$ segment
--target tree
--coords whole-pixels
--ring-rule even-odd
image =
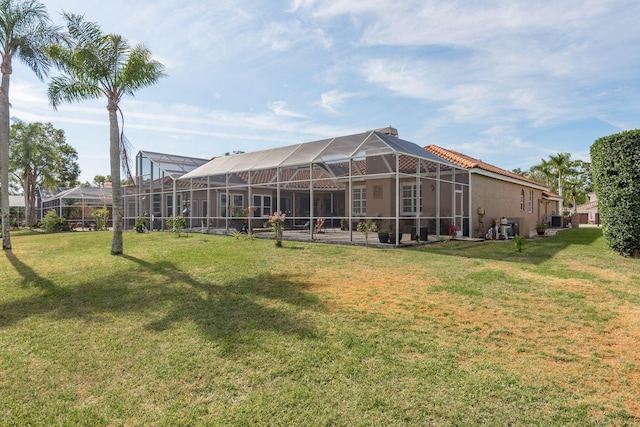
[[[111,182],[111,176],[109,175],[106,176],[102,175],[95,175],[93,179],[93,183],[98,187],[104,187],[107,182]]]
[[[570,191],[571,197],[571,207],[575,209],[577,205],[585,203],[588,201],[588,193],[593,190],[591,174],[591,163],[579,160],[571,161],[573,173],[566,180],[567,187]]]
[[[526,176],[537,181],[542,182],[546,185],[550,187],[551,179],[554,175],[551,169],[550,162],[544,159],[541,159],[541,163],[530,168]]]
[[[39,122],[28,124],[15,118],[10,130],[10,157],[9,162],[12,173],[22,188],[25,198],[25,215],[28,225],[33,224],[35,220],[36,191],[39,186],[73,186],[77,181],[80,170],[77,160],[78,156],[76,150],[65,142],[65,135],[63,130],[54,128],[51,123],[44,124]]]
[[[549,156],[549,163],[550,167],[554,174],[557,179],[557,191],[560,196],[564,195],[563,194],[564,181],[563,178],[573,173],[571,158],[571,153],[559,153],[554,156]]]
[[[106,96],[110,127],[110,169],[112,180],[113,220],[113,231],[111,255],[123,254],[122,225],[123,211],[121,181],[121,166],[128,166],[128,154],[126,148],[126,140],[119,127],[117,113],[123,116],[119,104],[123,95],[133,95],[139,89],[152,85],[165,75],[163,65],[152,58],[151,52],[141,43],[132,47],[118,34],[104,34],[98,25],[84,20],[83,16],[71,14],[64,14],[69,34],[63,43],[53,44],[46,50],[64,74],[53,78],[49,86],[48,95],[52,105],[55,109],[63,102],[77,102]]]
[[[541,163],[530,167],[525,176],[549,186],[551,191],[557,192],[559,195],[563,195],[564,205],[574,207],[578,204],[586,202],[588,198],[587,194],[592,190],[590,164],[591,163],[579,160],[571,160],[571,153],[559,153],[555,156],[549,156],[549,160],[541,159]]]
[[[41,79],[46,75],[51,61],[43,49],[48,45],[58,40],[59,35],[58,28],[51,25],[45,6],[36,0],[0,0],[0,53],[2,57],[1,69],[2,77],[0,88],[0,161],[1,187],[0,208],[2,212],[2,247],[6,250],[11,249],[9,208],[9,142],[10,120],[10,102],[9,98],[10,78],[12,71],[12,59],[16,57],[26,64]]]

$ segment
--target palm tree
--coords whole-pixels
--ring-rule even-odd
[[[74,102],[106,96],[110,127],[110,168],[112,180],[113,218],[113,231],[111,255],[123,254],[122,227],[123,209],[121,183],[121,165],[128,166],[125,139],[119,128],[117,113],[123,114],[118,104],[124,94],[133,95],[136,90],[152,85],[165,75],[163,65],[152,58],[151,53],[142,43],[132,47],[118,34],[104,34],[98,25],[84,20],[83,16],[71,14],[62,14],[67,22],[69,36],[65,43],[52,45],[46,50],[64,73],[52,79],[48,92],[49,98],[54,110],[63,101]],[[124,160],[121,164],[121,155]]]
[[[58,34],[58,28],[51,25],[45,6],[36,0],[0,0],[0,53],[2,57],[1,69],[2,77],[0,88],[0,150],[1,192],[0,208],[2,212],[2,247],[7,250],[11,249],[9,207],[9,142],[10,120],[10,103],[9,99],[10,77],[12,73],[12,58],[16,57],[29,66],[40,79],[47,74],[50,63],[49,58],[44,51],[45,46],[57,40]]]
[[[551,171],[551,166],[550,162],[544,159],[541,159],[541,164],[537,165],[531,167],[527,176],[534,179],[540,177],[544,179],[545,185],[550,186],[550,181],[554,174],[552,170]]]
[[[573,163],[570,158],[572,154],[568,153],[559,153],[555,156],[549,156],[549,164],[554,172],[554,174],[557,178],[558,182],[558,193],[561,197],[563,194],[563,188],[564,184],[563,179],[566,175],[573,173]]]

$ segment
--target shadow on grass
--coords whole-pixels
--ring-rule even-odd
[[[296,335],[301,338],[313,338],[318,334],[312,323],[305,320],[309,317],[299,315],[301,310],[320,310],[324,309],[313,294],[304,291],[300,284],[291,281],[289,277],[264,274],[246,277],[230,283],[216,283],[204,278],[197,278],[179,269],[169,261],[153,263],[127,255],[120,257],[135,264],[134,268],[116,272],[105,277],[96,277],[77,286],[65,286],[40,276],[31,268],[22,262],[10,251],[5,251],[7,258],[22,277],[21,285],[34,287],[45,291],[29,297],[0,304],[0,328],[5,328],[33,316],[48,316],[55,319],[81,319],[86,321],[105,322],[103,314],[110,314],[115,316],[132,314],[132,323],[139,322],[141,316],[149,315],[149,322],[141,321],[146,330],[161,332],[172,329],[179,323],[188,322],[195,324],[202,335],[220,345],[224,354],[232,354],[259,346],[264,334]]]
[[[590,246],[602,236],[602,230],[598,228],[565,229],[554,236],[536,237],[526,241],[523,252],[516,252],[514,241],[485,241],[481,242],[449,241],[433,245],[428,245],[407,249],[418,251],[451,256],[476,259],[502,261],[533,264],[540,264],[554,257],[555,255],[573,245]]]
[[[16,271],[18,271],[22,278],[20,285],[24,287],[33,286],[49,292],[53,292],[56,290],[56,286],[53,281],[42,277],[36,273],[33,269],[18,259],[12,251],[4,251],[7,258]]]

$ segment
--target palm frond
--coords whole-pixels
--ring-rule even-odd
[[[5,0],[0,3],[0,45],[2,49],[2,54],[15,56],[27,65],[41,79],[47,74],[51,62],[44,49],[48,44],[58,41],[60,36],[60,27],[52,25],[44,5],[36,0],[23,1],[15,3],[10,0]]]
[[[151,52],[142,44],[138,44],[131,49],[128,60],[122,71],[122,86],[124,91],[129,95],[133,95],[136,90],[155,84],[160,78],[166,76],[163,65],[159,62],[153,59]]]
[[[88,81],[81,80],[72,75],[61,75],[51,79],[48,90],[48,95],[51,105],[55,109],[63,102],[78,102],[87,99],[97,99],[104,95],[100,88]]]

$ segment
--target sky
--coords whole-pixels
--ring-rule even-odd
[[[86,20],[98,23],[104,32],[120,34],[132,44],[143,43],[164,66],[167,76],[121,101],[125,132],[134,153],[143,150],[208,159],[234,150],[246,152],[352,134],[389,126],[397,128],[401,138],[423,146],[433,144],[467,154],[508,170],[526,169],[559,152],[569,152],[574,159],[589,161],[589,147],[600,137],[639,127],[640,112],[640,2],[633,0],[400,0],[208,0],[43,0],[54,23],[62,25],[61,11],[84,15]],[[15,58],[10,91],[11,115],[28,122],[49,122],[66,132],[66,141],[78,151],[82,182],[92,182],[95,175],[109,175],[109,129],[105,99],[62,105],[54,111],[47,98],[48,77],[41,81]]]

